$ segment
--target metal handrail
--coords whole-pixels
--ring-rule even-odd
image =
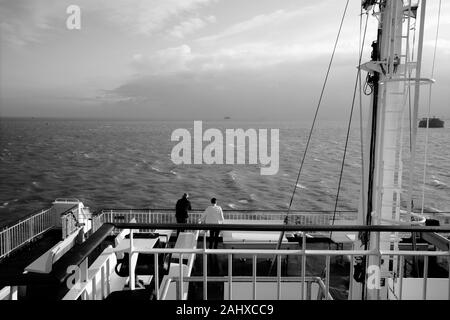
[[[78,203],[81,201],[76,198],[58,198],[53,202],[64,203],[70,203],[74,202]]]
[[[93,216],[96,220],[105,223],[129,222],[134,217],[138,223],[176,223],[174,210],[166,209],[160,211],[155,209],[124,209],[120,210],[116,209],[105,209]],[[223,210],[225,220],[275,221],[283,221],[285,218],[285,211],[267,210],[262,211],[254,210]],[[289,224],[306,224],[310,225],[317,224],[331,224],[333,214],[330,212],[326,213],[312,211],[308,212],[302,211],[295,211],[290,214],[288,221]],[[336,220],[356,221],[357,217],[355,211],[343,211],[337,213]],[[199,221],[203,215],[204,210],[192,210],[189,212],[188,223],[195,223]]]
[[[55,224],[53,214],[53,208],[48,208],[19,221],[14,224],[7,227],[0,231],[0,259],[2,259],[21,247],[52,228]]]
[[[176,223],[174,209],[162,208],[164,209],[103,209],[94,213],[93,218],[97,221],[103,223],[127,222],[134,218],[140,223]],[[269,209],[260,210],[249,209],[241,210],[231,209],[223,210],[225,220],[259,220],[264,221],[283,220],[286,216],[286,210],[267,210]],[[332,224],[334,212],[321,210],[313,211],[297,210],[293,210],[290,214],[287,221],[288,224],[312,225],[317,224]],[[357,212],[350,210],[337,211],[336,220],[352,222],[353,223],[357,221]],[[424,223],[425,217],[418,222],[414,212],[412,217],[403,213],[403,220],[398,222],[387,221],[387,224],[419,225]],[[187,223],[196,223],[201,217],[204,211],[202,210],[190,210]],[[438,219],[443,225],[450,224],[447,217],[443,212],[442,215],[437,215],[432,217]],[[120,217],[123,221],[118,221]]]
[[[196,224],[190,223],[186,224],[170,223],[110,223],[120,229],[176,229],[199,230],[244,231],[322,231],[327,232],[334,231],[363,232],[432,232],[443,233],[450,232],[450,226],[416,226],[394,225],[312,225],[266,224]]]
[[[203,273],[207,269],[207,254],[227,255],[229,260],[234,255],[244,254],[253,256],[253,276],[248,278],[253,282],[253,299],[256,299],[256,256],[275,256],[279,257],[283,255],[294,255],[301,256],[303,263],[308,256],[324,256],[326,260],[325,277],[325,289],[321,288],[326,299],[332,299],[330,292],[330,258],[337,256],[350,256],[351,261],[357,256],[379,256],[378,262],[384,256],[400,258],[400,274],[398,278],[394,273],[392,287],[388,285],[389,290],[394,292],[396,299],[402,300],[402,285],[404,277],[403,269],[406,256],[422,256],[424,260],[424,268],[422,298],[427,298],[428,263],[429,257],[446,257],[450,260],[450,249],[446,251],[415,251],[381,250],[377,249],[369,250],[306,250],[306,245],[300,250],[252,249],[208,249],[204,248],[200,249],[163,248],[141,249],[135,247],[130,243],[130,255],[139,253],[152,254],[156,256],[161,253],[177,253],[181,256],[189,254],[203,255]],[[260,231],[282,231],[286,228],[299,231],[306,231],[310,230],[319,231],[357,231],[390,232],[406,231],[413,232],[446,232],[450,231],[450,226],[442,227],[402,226],[395,225],[389,226],[315,226],[257,225],[203,224],[198,225],[188,224],[152,224],[122,223],[113,225],[120,229],[177,229],[181,228],[191,230],[237,230]],[[177,297],[183,299],[183,286],[180,284],[186,281],[180,268],[179,284]],[[176,277],[170,277],[163,289],[162,298],[168,293],[168,286]],[[305,274],[302,273],[301,299],[304,299]],[[211,277],[204,274],[201,278],[204,283],[204,291],[208,281],[212,281]],[[277,290],[279,298],[281,275],[278,270],[276,280],[278,286]],[[230,269],[229,274],[221,279],[230,279],[230,291],[233,277]],[[353,272],[353,265],[350,263],[350,276]],[[399,297],[395,293],[395,287],[399,288]],[[303,245],[308,240],[303,234]],[[132,270],[130,266],[130,277],[134,276]],[[207,290],[204,294],[204,299],[207,299]],[[157,299],[161,298],[157,290]],[[352,282],[348,288],[351,290]]]
[[[48,208],[27,216],[25,219],[23,218],[15,223],[6,227],[0,231],[0,260],[10,254],[49,230],[56,226],[56,218],[54,211],[54,207]],[[69,212],[74,210],[77,206],[76,204],[62,213],[61,216],[65,215]]]
[[[29,214],[27,214],[21,217],[17,220],[13,222],[9,222],[1,226],[0,227],[0,232],[13,226],[18,224],[23,221],[27,220],[27,219],[42,213],[43,211],[47,211],[52,209],[52,207],[48,207],[50,208],[46,208],[35,211]]]
[[[120,209],[114,208],[116,209],[102,209],[95,212],[94,214],[99,214],[111,212],[152,212],[169,213],[175,216],[175,210],[171,209],[163,208],[164,209],[142,208],[143,209],[135,208],[128,209],[124,208]],[[265,210],[247,209],[243,210],[239,209],[223,209],[222,211],[225,213],[258,213],[266,214],[268,213],[282,215],[286,214],[286,210]],[[313,213],[318,214],[333,214],[333,211],[313,210],[308,211],[302,210],[296,210],[291,212],[301,214],[309,214]],[[206,211],[203,209],[191,209],[188,214],[202,212]],[[358,211],[345,210],[335,212],[339,213],[349,213],[356,214]]]
[[[280,277],[279,282],[296,282],[303,281],[307,283],[317,283],[325,295],[326,289],[326,285],[320,277],[309,276],[304,278],[296,276],[298,277]],[[170,283],[173,282],[180,281],[180,277],[175,275],[171,276],[166,276],[166,285],[163,289],[161,296],[158,300],[165,300],[167,297],[168,291],[170,287]],[[209,282],[221,282],[225,283],[230,281],[229,276],[209,276],[208,279]],[[232,282],[249,282],[253,280],[253,276],[232,276]],[[204,278],[200,276],[190,276],[188,277],[183,277],[182,282],[203,282]],[[261,276],[257,278],[258,282],[273,282],[277,279],[274,277],[265,277]],[[328,292],[325,298],[329,300],[333,300],[332,295]],[[229,295],[229,300],[231,300],[230,297],[230,292]]]
[[[113,228],[122,229],[171,229],[204,230],[216,229],[225,230],[272,231],[282,231],[288,229],[303,231],[311,230],[328,231],[352,231],[393,232],[398,231],[421,232],[450,232],[450,226],[443,227],[427,226],[353,226],[334,225],[330,226],[318,225],[308,225],[310,226],[269,224],[265,225],[213,224],[162,224],[122,223],[104,223],[100,230],[91,236],[80,248],[81,252],[74,252],[60,261],[55,269],[55,274],[62,283],[66,276],[65,272],[68,265],[78,265],[109,235]],[[320,287],[326,299],[331,299],[330,291],[330,258],[337,256],[348,256],[352,257],[359,256],[397,256],[400,260],[400,269],[404,265],[405,257],[414,255],[423,256],[427,261],[429,257],[445,257],[450,258],[450,251],[406,251],[384,250],[307,250],[305,245],[299,250],[250,249],[209,249],[203,248],[197,249],[161,248],[141,249],[132,246],[130,240],[130,254],[142,253],[155,255],[155,263],[158,264],[157,254],[162,253],[177,253],[181,255],[197,254],[206,257],[210,255],[227,255],[231,257],[241,254],[254,256],[253,263],[254,265],[256,256],[278,256],[291,255],[303,257],[303,259],[314,256],[325,256],[327,268],[324,287]],[[204,281],[212,281],[215,277],[203,275]],[[301,280],[304,286],[307,277],[302,274]],[[254,284],[260,277],[255,277],[256,273],[251,278]],[[180,281],[190,281],[188,277],[181,276]],[[230,272],[226,279],[235,279]],[[428,278],[428,274],[424,274],[424,282]],[[397,279],[403,282],[403,275]],[[307,239],[304,233],[303,239],[305,243]],[[204,258],[204,267],[208,260]],[[162,295],[158,294],[158,298],[164,296],[164,291]],[[426,288],[425,288],[423,293],[426,298]],[[100,285],[108,286],[108,282]],[[272,278],[280,282],[277,277]],[[104,281],[110,281],[105,277]],[[180,290],[182,297],[182,285]]]
[[[101,208],[96,210],[93,214],[100,214],[104,211],[153,211],[170,212],[174,214],[176,208],[138,208],[134,207],[114,208]],[[287,212],[287,209],[230,209],[222,208],[223,212],[259,212],[266,213],[268,212],[284,214]],[[297,209],[293,209],[289,212],[296,213],[316,213],[333,214],[335,210],[311,210]],[[450,211],[424,211],[425,214],[450,214]],[[337,210],[336,213],[358,213],[358,210]],[[200,208],[195,208],[190,211],[195,212],[202,212],[205,210]],[[406,210],[401,210],[406,213]],[[412,212],[415,213],[420,213],[418,212]]]

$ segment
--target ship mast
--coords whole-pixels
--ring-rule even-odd
[[[371,106],[368,122],[368,141],[366,147],[362,180],[364,193],[359,208],[359,223],[370,225],[391,225],[400,222],[400,214],[402,190],[402,174],[404,161],[402,156],[404,131],[409,130],[408,113],[410,90],[414,90],[414,109],[410,121],[414,129],[411,135],[410,182],[408,187],[412,188],[415,148],[415,128],[417,124],[417,114],[419,95],[421,55],[423,38],[423,28],[426,0],[421,1],[421,10],[417,62],[410,61],[410,33],[412,20],[416,19],[415,8],[410,0],[391,0],[369,1],[362,1],[364,10],[370,10],[377,5],[378,11],[374,13],[379,22],[377,40],[373,44],[372,60],[360,66],[361,69],[369,72],[373,87]],[[398,262],[394,257],[371,255],[365,263],[365,270],[380,270],[379,275],[367,274],[362,284],[352,280],[352,295],[349,299],[387,299],[389,286],[398,273]],[[374,251],[398,249],[398,234],[372,233],[361,235],[359,245]],[[410,203],[412,191],[410,190],[408,200],[408,211],[411,212]],[[414,88],[410,84],[415,84]]]

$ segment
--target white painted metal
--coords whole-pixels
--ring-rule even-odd
[[[384,72],[380,73],[376,124],[375,165],[371,187],[373,191],[372,201],[371,224],[385,224],[400,223],[401,213],[400,206],[401,194],[404,189],[402,183],[403,160],[402,155],[404,130],[410,127],[406,119],[410,86],[411,81],[415,81],[414,94],[414,102],[415,110],[413,118],[412,149],[411,159],[415,158],[415,136],[417,113],[416,107],[418,103],[419,93],[419,85],[429,79],[420,79],[420,70],[422,50],[424,16],[426,1],[422,0],[417,62],[410,62],[410,32],[412,16],[411,11],[411,2],[404,0],[384,1],[380,6],[379,21],[379,28],[381,32],[381,40],[379,44],[380,61],[376,62]],[[387,279],[398,273],[398,262],[396,257],[383,257],[374,255],[369,258],[368,265],[380,265],[382,277],[381,284],[381,289],[368,289],[366,293],[366,299],[388,299]],[[369,244],[370,248],[377,251],[381,250],[398,249],[398,234],[381,233],[371,233]],[[364,216],[366,205],[361,202],[358,222],[366,222]],[[352,289],[353,298],[360,296],[362,292],[360,285],[353,284]],[[368,169],[367,164],[363,184],[368,185]],[[411,215],[411,190],[408,202],[408,211]],[[371,123],[374,115],[370,114],[368,123]],[[410,168],[410,175],[414,174],[412,168]],[[364,162],[368,164],[368,155]],[[410,188],[412,181],[410,176]]]
[[[0,231],[0,259],[7,256],[17,249],[30,242],[50,229],[54,227],[55,223],[54,215],[55,215],[53,208],[49,208],[18,222]]]
[[[390,250],[378,252],[371,250],[303,250],[245,249],[221,249],[191,248],[187,249],[175,248],[155,248],[151,250],[145,250],[145,253],[156,255],[162,253],[166,254],[191,256],[195,254],[203,256],[204,267],[202,276],[193,277],[188,274],[176,272],[165,278],[159,287],[160,293],[160,299],[164,300],[168,295],[171,283],[180,282],[202,281],[206,290],[207,281],[214,282],[220,281],[227,284],[226,289],[236,293],[235,283],[246,281],[252,286],[251,294],[259,294],[252,288],[257,288],[264,282],[268,281],[274,283],[274,298],[278,297],[283,298],[284,289],[277,294],[277,283],[295,282],[298,293],[297,297],[308,300],[311,296],[310,289],[306,289],[306,295],[301,296],[302,288],[311,281],[316,281],[322,289],[325,299],[332,299],[329,290],[330,285],[329,281],[331,273],[330,266],[331,257],[351,255],[373,256],[396,256],[401,257],[399,264],[403,265],[404,257],[414,256],[429,257],[446,257],[450,259],[450,251],[398,251]],[[310,277],[299,276],[295,277],[281,277],[281,273],[277,272],[279,276],[269,277],[256,277],[256,262],[258,257],[267,257],[275,254],[279,256],[293,256],[300,255],[305,257],[321,256],[325,257],[327,269],[325,283],[319,278],[315,280]],[[116,290],[107,289],[112,286],[116,286],[113,277],[117,278],[114,271],[114,266],[116,262],[114,249],[109,246],[92,265],[87,273],[86,281],[82,282],[81,286],[72,288],[63,299],[72,300],[82,297],[86,299],[100,299],[108,295],[111,291],[124,290],[123,285]],[[232,271],[223,277],[211,276],[206,279],[207,257],[211,255],[218,255],[239,256],[244,254],[253,256],[253,272],[251,276],[245,277],[235,275]],[[436,297],[433,286],[426,284],[427,298]],[[398,279],[401,284],[405,280],[402,273]],[[140,253],[139,248],[134,248],[134,253]],[[203,292],[205,300],[208,293]],[[101,276],[102,272],[106,272],[106,276]],[[395,292],[402,288],[397,286]],[[423,290],[423,285],[418,289]],[[281,269],[281,263],[277,266]]]

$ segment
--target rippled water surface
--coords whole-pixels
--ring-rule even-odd
[[[1,119],[0,124],[0,225],[49,205],[57,197],[75,197],[94,209],[106,207],[172,207],[183,192],[189,192],[194,208],[204,208],[212,196],[217,197],[224,208],[232,209],[285,209],[289,202],[309,129],[310,123],[282,122],[265,122],[211,121],[203,122],[203,128],[217,128],[223,131],[227,128],[260,129],[276,128],[280,130],[280,168],[275,176],[261,176],[259,165],[176,165],[171,161],[170,154],[175,143],[170,140],[173,130],[179,128],[193,129],[193,121],[82,121],[31,119]],[[346,132],[346,123],[330,122],[321,122],[315,131],[301,177],[293,207],[306,210],[333,210]],[[425,188],[425,208],[450,212],[450,129],[434,129],[429,131],[428,161]],[[352,131],[339,201],[339,209],[357,209],[360,179],[360,156],[359,129],[355,127]],[[416,177],[415,203],[420,203],[423,165],[425,130],[419,129],[419,140],[417,170],[422,170]]]

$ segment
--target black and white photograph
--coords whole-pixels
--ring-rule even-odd
[[[314,301],[314,308],[349,300],[363,306],[370,301],[450,301],[450,1],[433,0],[0,0],[0,309],[5,301],[41,302],[103,300],[125,311],[129,302],[145,302],[145,312],[164,312],[165,319],[188,316],[196,318],[288,317]]]

